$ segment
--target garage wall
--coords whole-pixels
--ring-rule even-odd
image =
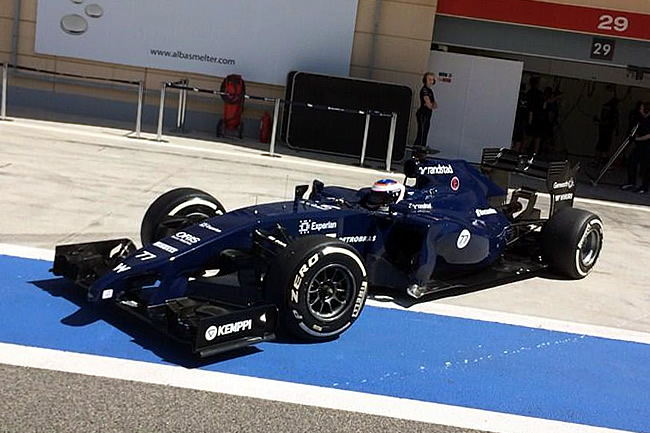
[[[414,96],[411,119],[414,119],[414,114],[418,104],[417,95],[421,86],[421,76],[426,71],[430,53],[431,41],[437,4],[437,0],[360,0],[352,55],[350,75],[354,77],[404,84],[412,88]],[[410,136],[415,137],[416,122],[412,120],[410,126]],[[374,45],[374,57],[371,53]]]

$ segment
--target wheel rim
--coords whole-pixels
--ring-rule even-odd
[[[309,312],[317,319],[323,321],[333,321],[340,318],[350,303],[356,288],[355,280],[352,274],[345,266],[338,264],[330,264],[319,270],[310,280],[307,293],[307,300]]]
[[[587,267],[591,267],[595,262],[597,258],[600,247],[600,242],[601,238],[600,233],[596,230],[591,230],[587,235],[584,240],[580,253],[580,259],[583,266]]]

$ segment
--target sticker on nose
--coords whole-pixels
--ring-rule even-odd
[[[458,239],[457,240],[457,248],[460,249],[464,249],[469,243],[471,239],[471,234],[468,229],[464,229],[459,235]]]
[[[453,191],[458,191],[458,190],[460,186],[460,181],[458,177],[454,176],[451,180],[450,186]]]

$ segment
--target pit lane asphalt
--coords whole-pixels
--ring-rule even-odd
[[[55,432],[100,432],[104,433],[141,432],[249,432],[253,431],[299,433],[314,431],[338,432],[399,433],[404,432],[471,433],[476,431],[375,416],[296,405],[157,385],[146,385],[134,382],[34,369],[0,365],[0,387],[3,391],[3,397],[0,401],[0,432],[24,433]]]
[[[0,123],[0,186],[3,192],[3,218],[0,222],[0,242],[48,248],[57,244],[126,236],[137,240],[140,221],[146,206],[164,191],[181,185],[201,188],[217,196],[229,209],[261,202],[290,198],[295,184],[308,183],[315,177],[329,183],[360,188],[385,175],[381,172],[344,167],[292,157],[273,159],[263,156],[258,151],[176,137],[163,144],[123,138],[124,131],[53,124],[19,119],[10,123]],[[114,394],[126,393],[129,400],[140,401],[137,396],[145,396],[141,405],[125,405],[121,415],[135,424],[119,424],[121,431],[127,425],[142,431],[157,429],[158,424],[148,424],[135,417],[141,406],[149,423],[172,422],[183,413],[194,413],[200,419],[215,411],[214,406],[224,407],[212,421],[231,432],[267,428],[271,419],[276,419],[283,430],[297,425],[296,431],[304,431],[310,426],[327,427],[333,418],[342,431],[357,430],[356,419],[364,420],[361,430],[374,431],[369,425],[388,432],[394,424],[395,431],[459,431],[424,425],[346,413],[233,397],[129,383],[12,367],[3,367],[3,395],[37,409],[32,415],[2,407],[0,424],[9,431],[36,431],[43,429],[58,416],[75,420],[71,431],[93,431],[94,413],[110,419],[110,409],[97,396],[112,387]],[[536,279],[465,295],[442,299],[438,302],[646,332],[650,332],[650,297],[647,292],[645,263],[650,259],[650,229],[647,207],[617,207],[591,202],[575,205],[595,212],[603,218],[606,228],[605,250],[594,273],[585,280],[577,282],[543,279]],[[188,400],[173,396],[186,391],[200,401],[194,412],[175,410]],[[70,401],[88,401],[84,412]],[[255,418],[255,412],[271,407],[271,413]],[[102,425],[94,431],[109,431],[110,425]],[[193,431],[211,430],[198,424]],[[169,403],[166,410],[161,410],[163,400]],[[169,391],[168,401],[159,397]],[[14,378],[23,382],[17,387]],[[44,416],[50,409],[54,415]]]

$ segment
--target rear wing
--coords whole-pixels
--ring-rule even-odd
[[[551,203],[550,216],[565,207],[572,207],[576,189],[576,176],[579,169],[579,163],[572,167],[569,161],[547,161],[540,159],[535,156],[524,155],[509,149],[501,148],[488,148],[483,150],[481,162],[481,170],[495,183],[507,191],[510,184],[510,174],[513,173],[545,181],[545,191],[551,196]]]

